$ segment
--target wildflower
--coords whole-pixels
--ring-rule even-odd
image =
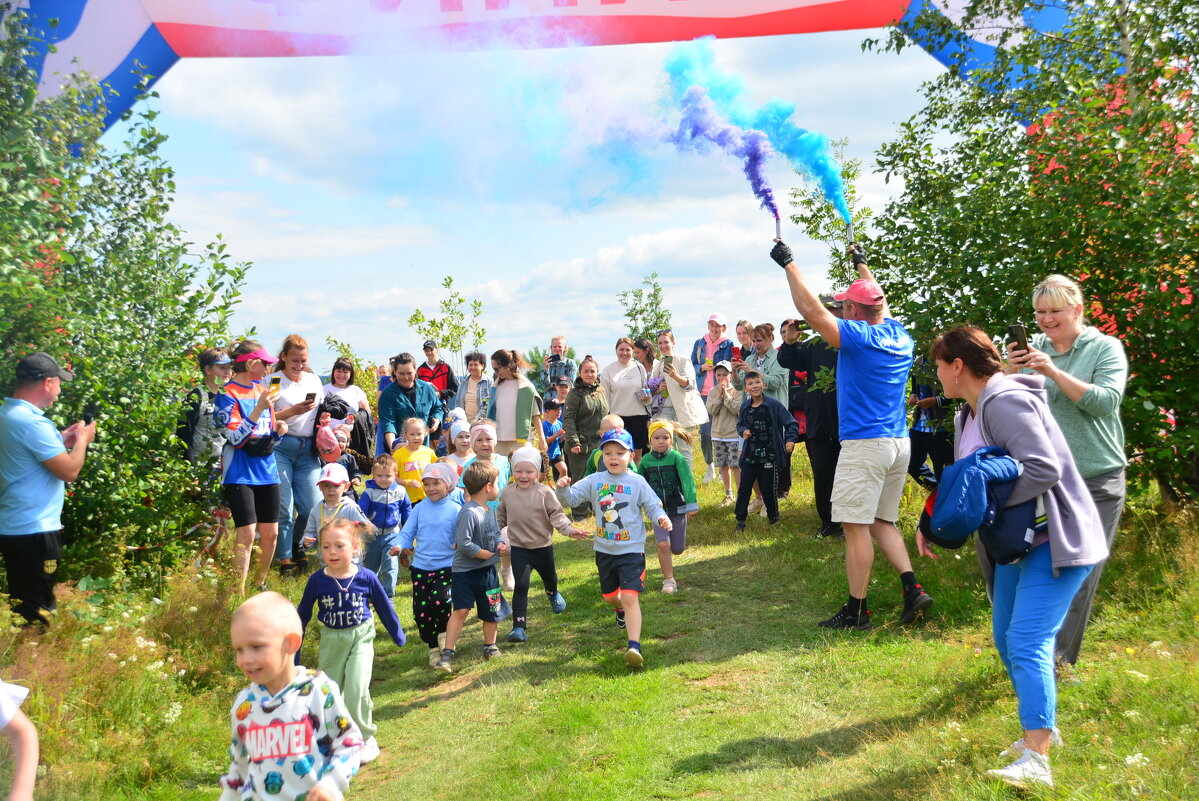
[[[194,613],[198,612],[198,607],[193,605],[188,608],[188,612],[190,613]]]
[[[947,724],[946,728],[953,731],[958,731],[961,729],[961,725],[956,721],[951,721]]]
[[[975,648],[973,653],[975,658],[980,658],[981,656],[981,649],[979,648]]]
[[[1147,675],[1138,671],[1132,670],[1125,670],[1126,674],[1145,681],[1149,681],[1152,679]]]
[[[103,632],[111,632],[114,628],[110,625],[105,625],[102,629]]]
[[[151,599],[155,604],[160,605],[164,602],[162,600],[156,597],[154,597]]]
[[[1149,764],[1150,760],[1138,751],[1137,753],[1125,756],[1125,763],[1130,766],[1141,767]]]
[[[1130,647],[1126,647],[1124,652],[1130,656],[1135,655],[1136,652],[1134,648]]]
[[[179,676],[183,676],[187,673],[186,669],[181,669],[177,672]]]
[[[118,658],[116,654],[110,651],[107,655],[109,659],[114,660]]]
[[[163,722],[167,725],[171,725],[178,721],[183,710],[182,704],[176,701],[171,703],[167,709],[163,714]]]
[[[1133,718],[1140,716],[1140,712],[1134,709],[1130,709],[1125,711],[1122,715],[1128,718]]]

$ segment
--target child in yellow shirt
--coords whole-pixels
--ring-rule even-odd
[[[415,505],[426,497],[421,477],[425,468],[438,460],[434,450],[423,444],[428,432],[425,422],[418,418],[409,418],[404,423],[402,431],[404,440],[394,444],[392,455],[396,463],[398,483],[406,489],[410,502]]]

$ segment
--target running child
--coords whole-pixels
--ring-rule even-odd
[[[377,574],[381,583],[389,596],[394,596],[398,577],[398,561],[392,550],[400,542],[400,531],[407,521],[413,508],[406,491],[396,480],[397,466],[393,457],[387,454],[381,454],[373,460],[371,478],[367,480],[358,507],[378,532],[372,537],[363,536],[366,546],[362,565]]]
[[[654,525],[657,554],[663,577],[662,593],[672,594],[678,589],[674,576],[672,555],[680,555],[685,551],[687,521],[698,512],[696,489],[689,459],[673,447],[676,436],[690,443],[690,435],[670,420],[654,420],[649,425],[649,450],[634,470],[645,478],[660,500],[671,522],[669,529]]]
[[[21,711],[20,706],[29,694],[29,689],[0,680],[0,728],[9,742],[12,758],[11,777],[12,781],[6,801],[33,801],[35,783],[39,765],[39,739],[37,729],[30,719]]]
[[[552,488],[538,482],[542,467],[542,455],[535,447],[523,446],[511,453],[512,482],[500,500],[497,521],[508,540],[515,587],[512,595],[513,629],[507,638],[508,642],[517,643],[527,642],[527,612],[531,573],[534,569],[539,574],[553,613],[560,613],[566,610],[566,603],[559,591],[552,539],[553,530],[557,529],[562,535],[585,540],[589,535],[587,531],[571,526]]]
[[[361,733],[349,713],[338,686],[328,675],[294,664],[302,643],[303,626],[294,606],[279,592],[263,592],[243,602],[233,614],[230,631],[238,669],[252,682],[236,697],[230,713],[231,737],[229,771],[218,781],[223,790],[219,801],[270,801],[299,798],[309,801],[334,801],[342,798],[359,766],[363,743]]]
[[[594,541],[602,596],[606,602],[614,607],[617,628],[627,629],[628,639],[625,660],[630,667],[640,667],[644,664],[640,641],[642,623],[639,596],[644,590],[645,560],[644,552],[645,532],[642,511],[668,532],[672,525],[654,492],[643,477],[629,471],[633,450],[632,436],[620,427],[606,432],[600,441],[604,471],[591,474],[572,485],[568,476],[557,481],[559,502],[572,508],[588,500],[593,506],[598,527]]]
[[[453,611],[447,626],[445,644],[436,668],[442,672],[451,673],[457,641],[472,607],[476,609],[483,631],[483,658],[488,660],[500,654],[496,641],[498,622],[504,615],[504,603],[496,567],[500,555],[508,550],[494,512],[487,504],[498,499],[499,490],[497,483],[499,472],[495,464],[487,461],[477,460],[468,466],[462,477],[468,498],[459,512],[455,525],[455,553],[452,565],[451,595]]]
[[[744,385],[747,396],[740,409],[737,430],[744,440],[739,466],[741,470],[740,481],[735,509],[736,531],[743,531],[746,527],[750,497],[755,482],[760,487],[770,525],[778,524],[779,520],[777,489],[777,470],[789,467],[792,450],[799,439],[798,426],[794,418],[783,404],[766,394],[766,384],[762,374],[751,370],[745,374]]]
[[[425,498],[421,478],[426,467],[436,461],[438,457],[435,451],[423,443],[428,435],[428,427],[424,421],[418,418],[408,418],[403,425],[402,433],[404,438],[403,444],[398,442],[393,445],[392,453],[397,465],[398,481],[407,491],[409,499],[414,506]]]
[[[470,445],[475,455],[466,465],[463,469],[463,479],[459,481],[459,486],[465,488],[465,471],[472,464],[479,461],[494,465],[498,471],[498,475],[496,479],[497,493],[497,499],[488,501],[486,505],[494,511],[498,511],[499,501],[498,501],[510,479],[511,471],[510,463],[507,458],[497,456],[495,450],[498,442],[494,425],[490,422],[476,423],[470,430]]]
[[[599,431],[601,438],[601,445],[602,447],[602,438],[604,434],[613,429],[624,429],[624,423],[623,418],[619,415],[613,414],[609,414],[601,418]],[[601,451],[601,447],[598,447],[593,450],[588,458],[586,469],[583,478],[600,470]],[[578,480],[578,477],[571,476],[572,480]]]
[[[468,463],[474,458],[475,454],[471,446],[470,424],[464,421],[455,421],[449,426],[451,450],[448,454],[460,476]]]
[[[463,492],[457,487],[459,478],[452,464],[438,462],[426,468],[422,478],[426,499],[414,508],[400,533],[399,543],[391,549],[391,555],[399,555],[401,564],[408,564],[412,581],[413,615],[419,637],[429,649],[428,666],[436,667],[445,646],[446,630],[451,611],[451,588],[455,541],[454,530],[458,514],[465,499]]]
[[[376,533],[370,523],[357,504],[345,495],[350,486],[348,476],[344,467],[336,463],[330,463],[325,465],[318,477],[317,485],[322,497],[322,503],[318,504],[317,514],[310,514],[302,540],[303,548],[311,548],[316,544],[318,532],[327,523],[335,519],[345,519],[366,528],[372,528],[368,535],[364,531],[364,540],[369,536],[372,540]]]
[[[306,627],[315,603],[321,632],[318,654],[318,667],[341,688],[346,707],[365,740],[360,758],[363,764],[373,761],[380,754],[375,735],[377,728],[373,722],[373,703],[369,693],[374,657],[375,624],[371,608],[377,613],[397,647],[404,647],[406,640],[398,615],[376,574],[356,564],[354,558],[361,550],[360,528],[345,520],[336,519],[323,526],[320,532],[320,551],[325,567],[310,575],[298,608],[302,633]]]

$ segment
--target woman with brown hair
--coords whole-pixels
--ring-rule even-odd
[[[486,417],[496,423],[497,443],[494,452],[506,458],[516,447],[532,442],[545,456],[546,448],[541,422],[542,418],[541,400],[535,387],[523,372],[531,367],[516,350],[499,349],[492,354],[491,361],[495,376]]]
[[[293,560],[294,532],[306,530],[309,514],[319,500],[317,481],[320,471],[320,461],[314,446],[317,406],[323,401],[324,391],[321,381],[308,367],[308,345],[305,339],[296,333],[285,338],[274,370],[282,374],[275,402],[276,419],[287,422],[288,430],[276,449],[280,491],[280,505],[278,535],[275,553],[283,576],[294,573]]]
[[[1081,584],[1108,552],[1096,507],[1075,464],[1064,434],[1049,409],[1041,376],[1004,374],[999,354],[990,338],[978,328],[962,327],[939,336],[931,349],[944,395],[966,401],[955,422],[955,455],[959,461],[985,445],[1003,448],[1022,468],[1003,512],[1015,515],[1013,508],[1037,500],[1037,513],[1042,507],[1047,525],[1043,531],[1035,527],[1030,549],[1015,561],[999,565],[978,537],[975,546],[992,601],[993,639],[1015,690],[1023,736],[1005,752],[1017,758],[1010,765],[987,774],[1019,787],[1053,784],[1047,753],[1055,736],[1056,694],[1053,655],[1054,639]],[[932,555],[920,532],[917,547],[922,555]]]
[[[697,388],[696,374],[689,358],[674,356],[675,339],[672,331],[662,331],[658,337],[658,346],[661,356],[653,365],[651,372],[651,380],[658,379],[659,383],[654,391],[662,400],[662,404],[655,418],[674,421],[685,431],[689,433],[696,427],[708,422],[709,418],[704,401]],[[692,464],[693,453],[689,437],[676,437],[673,444],[686,459],[688,465]]]
[[[616,360],[605,367],[600,375],[600,384],[608,398],[609,413],[618,415],[622,418],[634,444],[634,460],[638,461],[648,442],[649,402],[648,373],[643,364],[633,359],[634,343],[629,337],[621,337],[616,344]]]

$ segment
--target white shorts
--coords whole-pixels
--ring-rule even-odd
[[[855,524],[872,524],[876,518],[894,523],[897,519],[910,456],[910,439],[906,438],[876,438],[842,441],[831,496],[833,522]]]

